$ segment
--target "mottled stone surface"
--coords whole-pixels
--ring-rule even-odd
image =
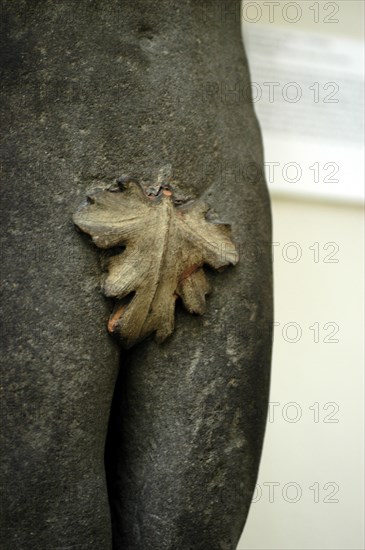
[[[111,518],[115,550],[234,550],[243,527],[255,482],[263,438],[269,383],[272,315],[269,200],[261,173],[262,153],[260,135],[248,93],[249,77],[240,37],[239,2],[161,1],[107,1],[2,0],[2,124],[3,128],[1,214],[2,311],[2,378],[1,382],[2,474],[2,549],[106,549],[112,546]],[[72,227],[71,216],[89,188],[109,185],[122,173],[134,173],[145,182],[154,182],[160,169],[169,165],[180,195],[193,198],[201,196],[213,206],[217,218],[232,224],[235,241],[241,252],[241,263],[221,274],[208,273],[213,289],[205,316],[192,316],[178,306],[175,334],[160,347],[151,339],[122,354],[112,410],[106,457],[110,510],[108,504],[103,457],[110,407],[118,370],[118,346],[107,334],[105,324],[112,305],[99,294],[100,267],[97,251]]]

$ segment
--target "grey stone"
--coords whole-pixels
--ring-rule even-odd
[[[272,305],[270,205],[262,171],[262,143],[249,92],[249,73],[241,44],[239,2],[156,1],[136,0],[129,2],[2,0],[2,178],[1,254],[2,272],[2,513],[2,549],[106,549],[131,550],[234,550],[243,529],[256,479],[264,433],[270,372]],[[219,274],[208,273],[212,289],[205,316],[192,316],[177,306],[175,334],[160,346],[150,339],[122,354],[118,370],[119,345],[106,332],[106,321],[113,306],[99,292],[100,272],[99,253],[74,228],[70,217],[88,190],[112,184],[122,173],[136,174],[144,183],[153,185],[164,166],[170,168],[180,196],[207,200],[219,220],[232,224],[234,239],[242,255],[238,265]],[[113,394],[104,468],[104,447]]]

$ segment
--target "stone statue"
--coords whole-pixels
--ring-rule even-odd
[[[168,0],[98,1],[2,0],[2,125],[3,129],[1,243],[2,283],[1,426],[2,472],[1,549],[235,550],[246,519],[257,476],[265,426],[270,373],[272,306],[271,224],[269,199],[263,175],[261,139],[251,100],[249,73],[241,42],[240,1]],[[151,324],[137,326],[139,317],[132,316],[126,332],[125,271],[110,280],[108,299],[99,290],[103,272],[123,259],[125,242],[119,239],[100,253],[87,235],[75,229],[72,217],[86,196],[119,202],[125,188],[138,188],[145,205],[146,233],[160,203],[177,216],[191,216],[189,230],[225,245],[205,257],[192,236],[190,248],[176,237],[169,261],[170,300],[164,300],[164,322],[150,316]],[[129,264],[133,270],[143,262],[154,272],[155,262],[147,261],[159,241],[150,237],[151,246],[137,244],[138,259]],[[172,229],[164,229],[158,216],[154,228],[170,238]],[[219,274],[213,269],[232,264]]]

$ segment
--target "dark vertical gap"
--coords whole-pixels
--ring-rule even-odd
[[[122,350],[120,356],[119,372],[115,386],[112,402],[106,439],[104,459],[108,497],[112,528],[112,548],[115,550],[119,548],[118,543],[120,536],[119,532],[121,525],[121,478],[119,473],[120,461],[120,454],[122,450],[122,433],[123,431],[122,420],[125,416],[127,409],[126,391],[129,366],[129,352]]]

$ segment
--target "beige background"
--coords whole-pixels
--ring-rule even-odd
[[[308,549],[348,550],[363,549],[363,489],[364,485],[363,464],[363,349],[364,315],[363,307],[364,245],[363,211],[361,205],[350,205],[282,196],[273,198],[275,299],[276,322],[270,412],[257,490],[244,533],[238,546],[239,550]],[[298,30],[305,29],[363,39],[363,0],[332,2],[339,6],[339,24],[313,23],[313,13],[307,8],[315,2],[300,1],[304,16],[297,25]],[[273,25],[287,24],[280,16],[280,7],[289,2],[281,2]],[[326,2],[319,2],[321,10]]]

